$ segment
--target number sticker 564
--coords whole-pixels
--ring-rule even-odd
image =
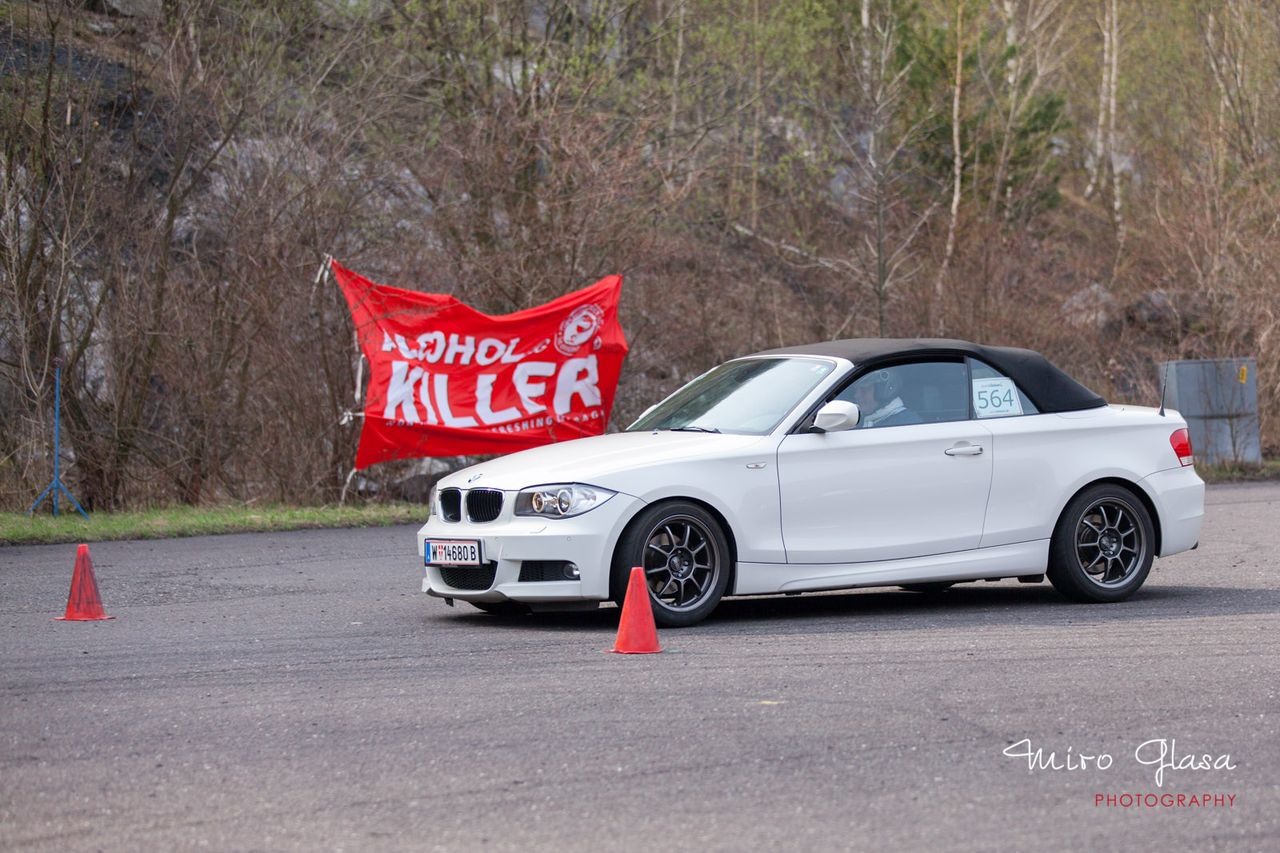
[[[1004,378],[973,379],[973,402],[975,414],[980,418],[1019,415],[1023,413],[1021,401],[1011,380]]]

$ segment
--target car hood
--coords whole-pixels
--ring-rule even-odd
[[[440,487],[478,488],[485,487],[511,491],[542,484],[575,482],[600,486],[622,492],[628,492],[627,471],[694,460],[702,461],[756,451],[765,452],[775,444],[770,436],[661,431],[610,434],[564,442],[518,452],[466,468],[440,480]]]

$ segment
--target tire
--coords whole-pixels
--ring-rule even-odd
[[[499,602],[467,602],[474,607],[488,614],[504,618],[518,618],[530,614],[531,610],[528,606],[517,602],[507,601]]]
[[[1074,601],[1103,603],[1123,601],[1133,595],[1142,585],[1149,573],[1154,557],[1154,527],[1149,513],[1142,501],[1130,489],[1114,484],[1100,484],[1086,489],[1073,499],[1062,513],[1051,540],[1047,575],[1051,583],[1062,595]]]
[[[611,580],[614,600],[621,606],[625,597],[631,568],[638,565],[644,568],[655,621],[659,627],[674,628],[691,626],[705,619],[717,606],[727,587],[730,564],[730,550],[726,536],[718,521],[702,507],[687,501],[670,501],[647,508],[630,523],[620,540],[614,556]]]
[[[901,585],[900,589],[911,592],[926,594],[937,594],[943,592],[956,584],[953,582],[927,582],[925,583],[918,583]]]

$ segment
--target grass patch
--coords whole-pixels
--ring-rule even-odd
[[[1208,483],[1254,482],[1280,480],[1280,459],[1268,459],[1260,465],[1230,463],[1216,464],[1196,464],[1197,473]]]
[[[426,522],[427,508],[420,504],[400,503],[313,507],[269,506],[179,507],[141,511],[92,514],[88,522],[72,510],[63,512],[57,519],[48,513],[48,502],[32,518],[23,513],[0,513],[0,545],[87,542],[132,539],[157,539],[230,533],[280,531],[308,529],[384,526]],[[1280,481],[1280,459],[1269,459],[1260,465],[1196,464],[1197,473],[1208,483]]]
[[[134,512],[92,513],[89,522],[70,509],[54,519],[45,505],[33,518],[21,513],[0,513],[0,545],[87,542],[130,539],[153,539],[242,532],[255,532],[326,528],[363,527],[426,522],[427,506],[418,504],[393,503],[356,506],[297,507],[275,506],[178,507]]]

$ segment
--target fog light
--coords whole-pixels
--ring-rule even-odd
[[[577,580],[581,577],[579,567],[569,561],[539,560],[527,560],[522,562],[518,581],[535,583],[548,582],[558,582],[566,580]]]

